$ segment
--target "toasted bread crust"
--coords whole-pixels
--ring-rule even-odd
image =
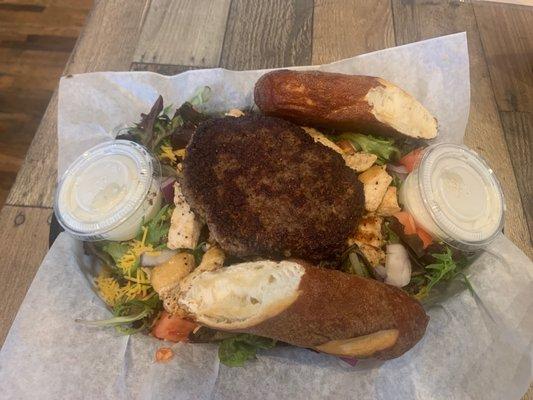
[[[192,209],[205,219],[212,235],[226,253],[243,258],[260,256],[275,259],[297,257],[313,261],[335,260],[346,247],[345,240],[358,223],[364,204],[364,198],[362,186],[353,170],[346,166],[341,155],[316,142],[299,127],[281,119],[262,116],[246,116],[238,118],[229,117],[211,120],[200,125],[187,148],[187,153],[183,163],[183,191]]]
[[[308,125],[341,131],[358,130],[365,133],[374,133],[379,135],[429,139],[436,136],[437,125],[436,121],[421,105],[413,116],[413,121],[417,120],[423,113],[426,120],[423,131],[419,133],[419,126],[405,127],[402,132],[392,126],[396,121],[380,121],[367,95],[372,89],[383,88],[385,91],[395,86],[379,78],[369,76],[349,75],[316,71],[302,71],[278,70],[263,75],[256,83],[254,93],[254,100],[261,111],[265,114],[284,118],[299,124]],[[398,89],[402,93],[400,102],[405,102],[405,115],[411,112],[409,105],[419,105],[417,101],[406,93]]]
[[[333,270],[305,266],[305,272],[299,286],[300,295],[292,305],[279,314],[245,330],[247,332],[283,341],[297,346],[314,348],[332,341],[351,339],[387,330],[398,330],[398,338],[390,347],[365,356],[387,359],[398,357],[415,345],[424,335],[429,318],[419,303],[400,289],[375,281]]]

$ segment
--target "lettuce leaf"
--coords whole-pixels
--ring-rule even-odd
[[[209,100],[211,96],[211,88],[208,86],[203,86],[196,91],[193,96],[188,102],[193,106],[197,106],[201,105]]]
[[[166,243],[170,226],[170,220],[173,209],[169,205],[165,205],[167,206],[162,207],[155,217],[151,219],[148,223],[144,224],[144,226],[147,230],[147,235],[145,243],[150,244],[157,248],[161,245]],[[137,237],[138,240],[141,240],[143,236],[143,232],[142,228]]]
[[[228,366],[233,367],[243,366],[246,362],[255,358],[257,350],[262,349],[269,349],[274,347],[276,343],[276,340],[261,337],[249,334],[239,334],[234,337],[223,340],[219,345],[218,354],[221,363]]]
[[[102,248],[102,250],[109,254],[113,259],[115,263],[116,264],[124,255],[128,250],[130,247],[128,243],[118,242],[107,242]]]
[[[340,135],[332,137],[334,141],[347,140],[351,142],[358,150],[368,153],[374,154],[378,157],[377,162],[379,165],[396,159],[400,157],[400,151],[394,144],[394,140],[377,137],[370,135],[365,135],[357,133],[344,133]]]

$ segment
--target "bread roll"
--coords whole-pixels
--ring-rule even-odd
[[[257,261],[238,264],[211,272],[205,272],[188,281],[187,286],[182,288],[178,300],[179,306],[200,324],[219,330],[250,333],[279,340],[291,344],[337,355],[362,358],[369,357],[388,359],[400,356],[416,344],[424,334],[429,319],[420,304],[401,290],[376,281],[337,271],[308,266],[294,261]]]
[[[254,94],[256,104],[264,114],[285,118],[302,125],[309,125],[334,129],[341,131],[352,131],[390,136],[401,136],[416,139],[431,139],[437,137],[437,121],[424,106],[409,94],[392,83],[381,78],[314,71],[301,71],[277,70],[264,75],[256,82]]]

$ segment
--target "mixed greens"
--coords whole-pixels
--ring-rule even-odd
[[[167,240],[172,212],[174,208],[174,204],[167,204],[162,207],[154,217],[144,223],[134,239],[122,242],[103,241],[99,242],[85,242],[85,251],[95,256],[102,264],[101,272],[94,282],[99,293],[115,317],[108,320],[88,322],[93,325],[102,326],[113,326],[122,334],[129,334],[150,328],[163,309],[161,301],[151,285],[148,270],[141,267],[141,256],[145,253],[167,249]],[[141,113],[141,121],[131,127],[124,133],[117,135],[117,139],[134,141],[144,146],[157,156],[161,163],[163,176],[172,177],[177,176],[177,166],[184,154],[184,148],[199,123],[209,117],[193,108],[208,100],[210,87],[202,87],[190,101],[184,103],[170,116],[172,105],[163,108],[163,99],[160,95],[147,115]],[[192,252],[198,264],[203,254],[201,243]]]
[[[172,210],[172,206],[166,205],[157,213],[155,217],[143,224],[136,238],[128,241],[120,242],[105,241],[97,242],[85,242],[86,252],[95,255],[103,263],[101,271],[95,280],[96,287],[100,295],[115,317],[107,320],[90,322],[90,324],[100,326],[114,326],[118,332],[125,334],[135,333],[149,328],[162,309],[162,303],[151,285],[148,272],[140,266],[141,255],[145,252],[166,248],[166,244]]]
[[[255,359],[257,350],[264,349],[270,349],[276,346],[276,341],[271,339],[261,337],[249,334],[238,334],[233,337],[225,339],[220,343],[218,350],[218,355],[221,363],[231,367],[243,366],[248,361]]]
[[[207,101],[212,90],[207,86],[200,88],[190,101],[185,102],[171,115],[172,104],[163,109],[163,99],[160,95],[147,115],[141,113],[141,121],[117,136],[117,139],[130,140],[143,145],[159,158],[161,163],[163,176],[177,176],[176,167],[184,155],[184,148],[200,122],[210,118],[194,108]]]
[[[168,250],[167,241],[174,204],[167,204],[162,207],[154,217],[144,223],[134,239],[121,242],[104,241],[95,243],[85,242],[86,252],[95,256],[104,266],[95,281],[96,289],[114,315],[112,319],[84,322],[96,326],[109,326],[126,335],[149,330],[157,337],[173,341],[210,342],[220,343],[218,353],[221,363],[233,367],[240,366],[255,358],[257,351],[275,347],[277,341],[249,334],[237,334],[218,331],[200,326],[179,316],[171,315],[164,311],[162,302],[151,283],[149,270],[141,264],[143,254]],[[460,278],[472,292],[472,287],[465,274],[468,256],[428,237],[424,231],[415,226],[409,226],[396,214],[385,218],[376,234],[383,238],[383,247],[391,245],[402,245],[407,251],[410,262],[410,282],[402,289],[420,300],[426,299],[436,286]],[[163,98],[159,97],[148,114],[141,114],[141,121],[116,138],[134,141],[148,148],[161,161],[163,176],[176,177],[180,173],[179,165],[185,154],[185,147],[199,124],[210,117],[197,111],[195,107],[205,102],[211,91],[207,87],[201,89],[189,102],[185,102],[171,114],[172,106],[163,107]],[[413,148],[413,144],[397,143],[391,139],[357,133],[344,133],[337,136],[328,136],[333,142],[348,141],[356,151],[377,155],[377,165],[403,161],[400,157]],[[362,245],[356,243],[351,245],[345,253],[340,268],[345,272],[363,277],[384,280],[383,266],[371,265]],[[187,252],[193,255],[196,267],[200,264],[206,248],[207,232],[193,249],[178,249],[179,252]],[[402,176],[392,173],[391,187],[398,188],[402,185]],[[175,326],[184,328],[185,336],[175,335]],[[168,203],[172,203],[172,196],[165,196]],[[419,149],[409,153],[416,155]],[[167,335],[171,330],[174,334]]]
[[[402,288],[404,290],[420,301],[425,302],[436,287],[444,289],[447,284],[456,281],[461,281],[471,293],[475,293],[465,271],[472,261],[475,254],[467,253],[454,249],[440,241],[434,241],[427,247],[418,234],[406,234],[402,225],[395,217],[388,217],[383,225],[382,230],[385,245],[400,244],[406,249],[412,266],[410,283]],[[353,245],[347,250],[343,259],[342,270],[347,273],[351,273],[362,277],[382,280],[381,269],[370,266],[358,245]]]
[[[339,135],[328,137],[335,142],[343,140],[350,142],[356,150],[376,155],[378,157],[376,163],[382,165],[388,162],[396,160],[400,158],[400,149],[394,145],[394,139],[387,139],[375,136],[356,133],[344,133]]]
[[[415,296],[419,299],[423,299],[428,296],[433,287],[440,283],[453,280],[460,277],[472,294],[474,290],[464,271],[468,264],[465,258],[458,261],[454,260],[450,247],[445,246],[445,252],[439,254],[435,253],[430,255],[436,260],[431,264],[424,266],[425,272],[424,276],[425,280],[422,284],[418,292]]]

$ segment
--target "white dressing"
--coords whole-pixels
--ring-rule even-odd
[[[427,148],[421,162],[407,178],[400,190],[400,201],[418,224],[434,236],[441,239],[454,246],[468,250],[482,247],[491,242],[502,228],[504,207],[503,196],[499,183],[488,165],[475,153],[465,147],[451,144],[439,144]]]
[[[150,155],[144,147],[129,141],[117,140],[93,147],[80,156],[69,168],[60,180],[56,195],[55,211],[59,221],[66,231],[83,240],[127,240],[133,238],[137,233],[143,220],[148,220],[156,214],[161,204],[161,196],[159,188],[159,167],[156,160]]]

